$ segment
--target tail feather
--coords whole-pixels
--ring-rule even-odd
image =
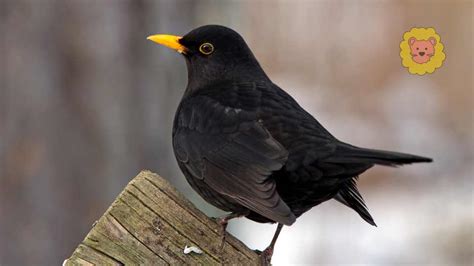
[[[326,162],[341,164],[359,164],[366,165],[369,167],[375,164],[390,166],[397,166],[406,164],[428,162],[432,162],[431,158],[396,152],[381,150],[369,149],[356,147],[345,143],[340,143],[331,157],[325,159]],[[365,203],[356,186],[356,178],[351,178],[343,183],[341,188],[334,198],[336,200],[356,211],[365,221],[372,225],[377,226],[369,212]]]
[[[374,220],[370,214],[366,205],[363,199],[356,186],[356,181],[353,179],[347,181],[342,187],[339,192],[334,198],[336,200],[354,210],[359,214],[361,218],[371,225],[376,226]]]
[[[376,164],[390,166],[395,166],[414,163],[432,162],[431,158],[408,154],[390,151],[371,149],[361,148],[345,144],[338,147],[334,157],[328,159],[332,162],[339,163],[361,163]]]

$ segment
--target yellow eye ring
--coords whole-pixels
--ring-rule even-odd
[[[200,45],[199,50],[202,54],[207,55],[212,54],[214,50],[214,46],[210,43],[204,43]]]

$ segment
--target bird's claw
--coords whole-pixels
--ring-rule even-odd
[[[220,217],[216,219],[216,220],[219,225],[221,225],[221,235],[222,233],[221,239],[221,243],[219,247],[220,250],[223,250],[225,244],[226,238],[226,228],[228,223],[228,219],[225,217]]]
[[[223,226],[227,226],[228,222],[229,221],[225,218],[227,217],[219,217],[215,219],[217,220],[216,221],[219,225]]]
[[[219,248],[221,251],[225,248],[224,247],[226,241],[225,236],[225,232],[221,239],[221,243],[219,247]]]
[[[269,246],[263,251],[259,251],[256,253],[260,252],[260,256],[261,264],[264,265],[271,265],[271,261],[273,253],[273,247]]]

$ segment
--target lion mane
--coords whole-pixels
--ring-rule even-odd
[[[413,74],[423,75],[426,73],[432,73],[441,66],[446,56],[443,51],[444,47],[440,41],[440,37],[433,28],[413,28],[409,31],[404,33],[402,42],[400,44],[400,55],[402,59],[402,65],[407,68],[410,73]],[[428,40],[433,37],[436,41],[436,43],[434,46],[435,53],[428,62],[421,64],[415,62],[412,58],[410,46],[409,41],[412,38],[416,38],[416,40]]]

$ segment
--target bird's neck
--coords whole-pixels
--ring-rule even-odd
[[[188,84],[185,92],[184,97],[188,96],[199,90],[207,88],[216,84],[254,82],[261,82],[270,81],[268,77],[255,58],[250,58],[253,60],[247,60],[230,64],[217,68],[212,67],[195,69],[190,63],[187,63],[188,71]]]

